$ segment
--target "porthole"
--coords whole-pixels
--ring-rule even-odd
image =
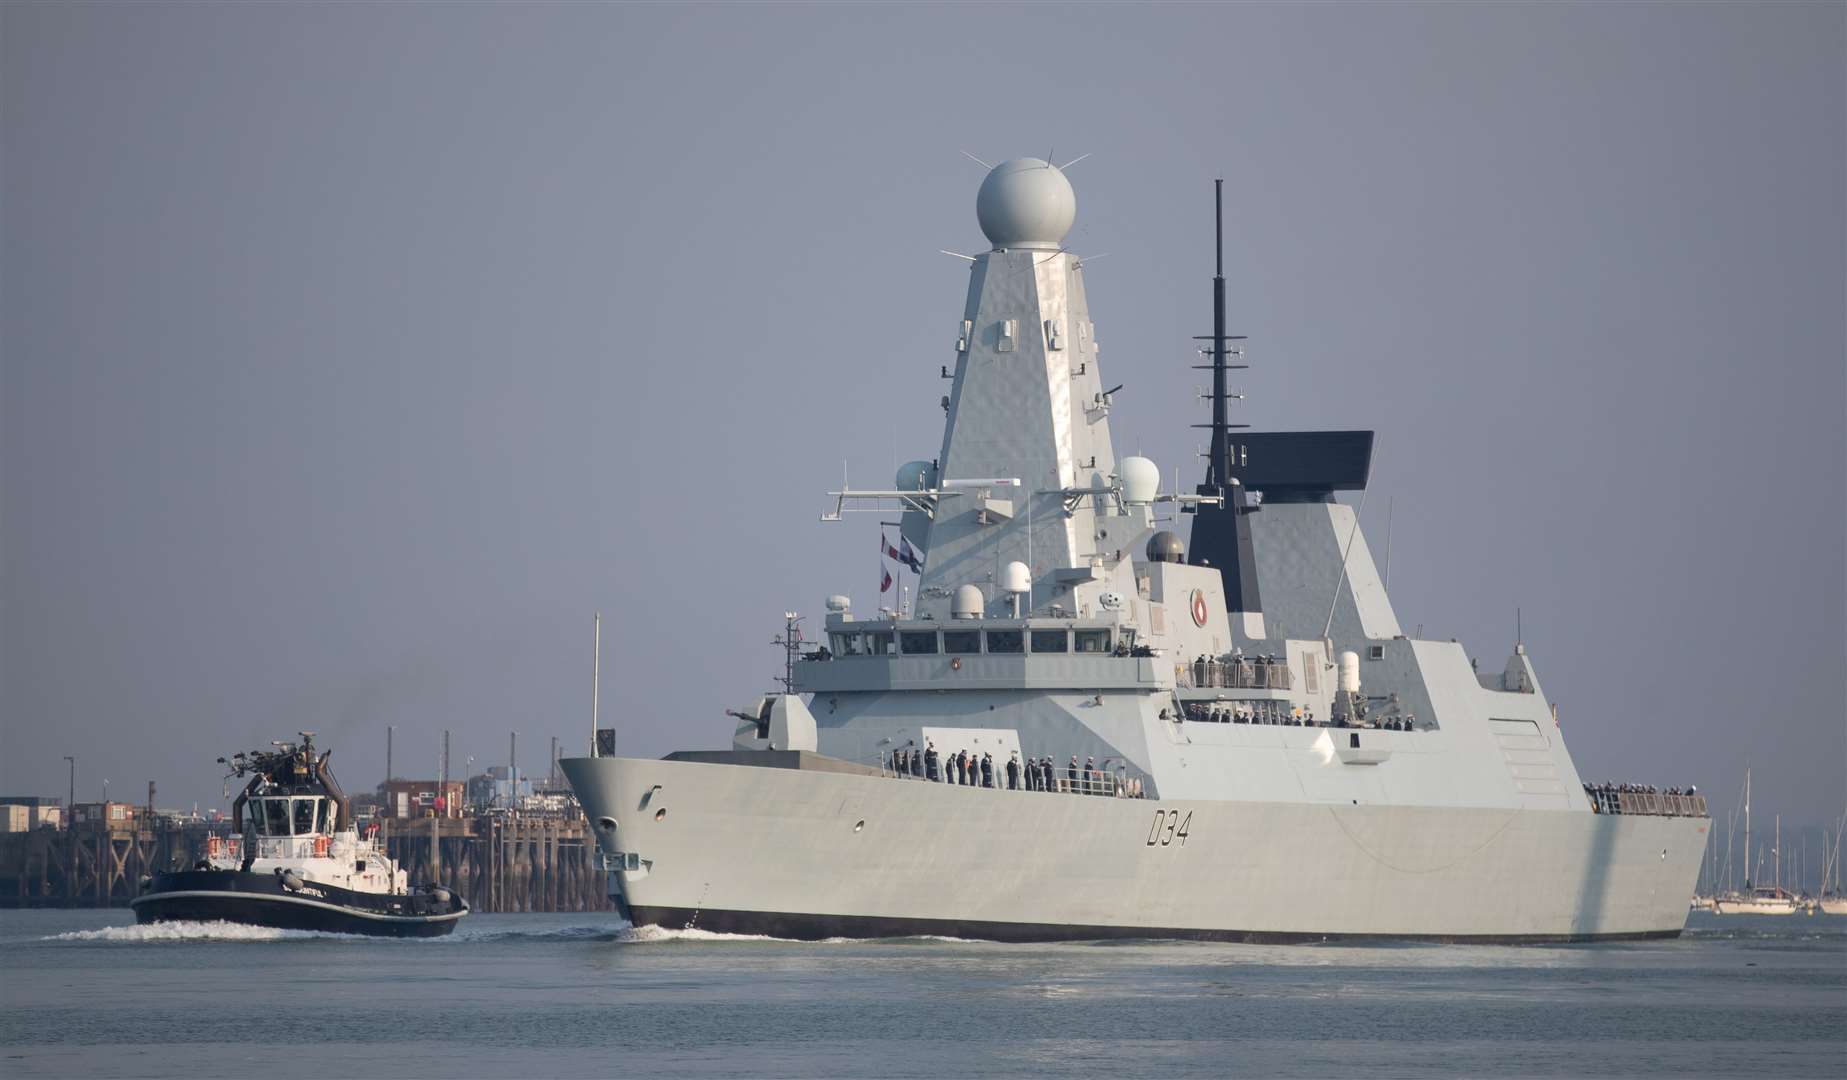
[[[603,816],[598,818],[596,823],[598,828],[603,831],[607,832],[616,830],[618,826],[617,822],[614,818],[607,816]]]
[[[660,808],[656,813],[654,817],[657,822],[664,820],[666,813],[665,808]]]
[[[854,827],[854,831],[856,834],[861,832],[865,826],[866,822],[862,819],[857,822]]]

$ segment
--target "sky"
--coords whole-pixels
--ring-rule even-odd
[[[1585,778],[1700,785],[1723,814],[1751,764],[1758,820],[1833,821],[1847,796],[1847,8],[1837,4],[976,6],[222,5],[0,4],[0,391],[0,794],[64,794],[72,754],[79,794],[221,805],[220,755],[314,729],[350,791],[376,784],[393,724],[399,774],[433,775],[445,728],[455,769],[505,761],[516,730],[522,767],[543,769],[551,737],[581,753],[590,727],[592,612],[604,613],[602,714],[630,755],[726,746],[735,709],[770,687],[783,611],[819,616],[828,593],[875,599],[876,518],[820,523],[829,488],[887,485],[896,462],[935,456],[967,265],[938,250],[979,251],[973,156],[1070,158],[1086,274],[1118,447],[1195,478],[1203,410],[1189,337],[1210,330],[1211,178],[1225,177],[1230,323],[1251,338],[1240,418],[1262,428],[1371,428],[1381,432],[1364,520],[1375,553],[1392,514],[1391,593],[1406,629],[1463,641],[1492,671],[1512,648],[1516,617]]]

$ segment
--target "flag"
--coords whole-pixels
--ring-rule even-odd
[[[909,567],[913,573],[921,574],[921,560],[906,538],[901,538],[901,553],[895,554],[895,558]]]
[[[882,567],[882,581],[880,591],[881,595],[891,590],[893,583],[893,579],[889,571]]]
[[[883,548],[883,554],[887,557],[895,561],[902,563],[908,562],[900,553],[897,548],[890,545],[882,536],[881,541]]]

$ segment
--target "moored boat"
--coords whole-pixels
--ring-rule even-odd
[[[169,921],[223,921],[268,927],[385,936],[438,936],[450,933],[469,909],[464,899],[439,886],[410,887],[407,875],[377,842],[375,826],[362,835],[354,825],[350,803],[326,765],[331,752],[316,753],[310,732],[302,732],[300,743],[276,743],[274,750],[237,754],[225,763],[236,778],[251,778],[233,804],[232,819],[242,836],[231,840],[213,838],[204,857],[190,869],[165,872],[143,880],[142,893],[130,902],[140,924]]]

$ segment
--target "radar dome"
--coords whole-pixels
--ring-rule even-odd
[[[1160,470],[1152,460],[1142,457],[1130,456],[1121,460],[1119,474],[1124,502],[1133,505],[1144,505],[1152,502],[1158,493],[1160,481]]]
[[[901,466],[896,473],[895,480],[896,489],[906,491],[926,490],[935,488],[937,479],[937,467],[932,461],[911,461]]]
[[[1004,591],[1014,594],[1029,593],[1032,589],[1032,577],[1030,569],[1024,562],[1012,561],[1005,565],[1003,576]]]
[[[980,619],[984,613],[984,599],[980,589],[973,584],[964,584],[955,590],[952,601],[952,618],[957,620],[972,619]]]
[[[981,229],[995,248],[1034,247],[1058,248],[1074,224],[1076,208],[1075,193],[1062,171],[1047,162],[1033,158],[1017,158],[994,167],[983,182],[977,195],[977,216]]]
[[[1184,561],[1184,546],[1176,534],[1170,531],[1163,530],[1155,534],[1150,540],[1147,546],[1147,557],[1150,562],[1180,563]]]

